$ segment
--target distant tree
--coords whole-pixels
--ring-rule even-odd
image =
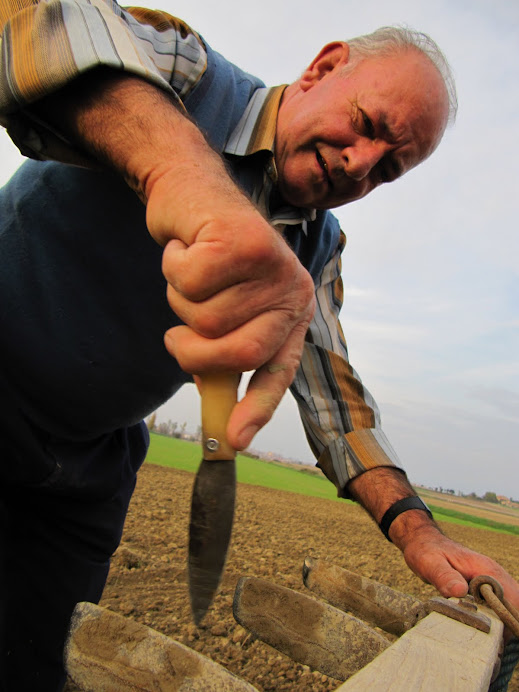
[[[483,499],[484,501],[494,503],[499,503],[495,492],[492,492],[488,491],[484,494]]]
[[[168,424],[165,422],[160,422],[156,428],[156,430],[159,434],[164,435],[168,435]]]
[[[146,424],[149,431],[153,431],[155,430],[156,418],[156,412],[153,412],[150,417],[147,419]]]
[[[182,438],[185,432],[186,427],[187,423],[183,423],[179,428],[177,423],[173,423],[172,426],[171,436],[178,439]]]
[[[178,425],[175,421],[168,420],[168,422],[162,422],[157,426],[156,431],[160,434],[172,437],[176,437],[175,433]]]

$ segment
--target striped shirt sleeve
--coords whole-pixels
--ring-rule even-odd
[[[2,0],[0,7],[0,23],[2,59],[0,65],[0,121],[8,130],[25,154],[38,158],[62,158],[60,150],[66,148],[58,133],[51,131],[32,117],[30,107],[33,102],[60,89],[81,75],[97,67],[102,66],[134,74],[158,86],[180,100],[196,85],[206,69],[206,53],[202,40],[188,25],[166,13],[138,8],[122,8],[112,0]],[[55,146],[61,155],[53,156]]]
[[[291,389],[297,403],[309,444],[318,461],[318,465],[337,488],[339,496],[348,497],[347,485],[350,480],[370,469],[382,466],[392,466],[401,467],[398,457],[381,429],[379,412],[376,403],[348,361],[347,347],[338,317],[343,300],[343,289],[341,275],[341,253],[345,243],[345,237],[342,233],[339,247],[335,255],[325,267],[316,290],[317,306],[314,318],[308,331],[302,359]]]

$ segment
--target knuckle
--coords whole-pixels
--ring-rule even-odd
[[[237,356],[238,366],[244,371],[256,370],[266,359],[266,345],[260,340],[252,338],[249,338],[241,344]]]
[[[295,354],[295,353],[286,358],[286,370],[284,379],[283,384],[284,388],[289,387],[292,383],[295,377],[300,364],[300,354]]]
[[[210,339],[219,338],[225,331],[225,327],[220,316],[205,310],[193,311],[193,317],[191,321],[191,325],[196,332],[202,336]]]
[[[203,354],[198,353],[190,348],[184,343],[178,343],[173,350],[169,351],[173,355],[181,369],[185,372],[192,374],[200,373],[207,369],[206,360]]]
[[[243,245],[241,252],[243,261],[253,269],[255,274],[262,274],[266,272],[270,274],[279,262],[278,256],[279,252],[275,246],[271,235],[263,233],[247,235],[247,243]]]
[[[315,288],[312,277],[305,268],[301,264],[293,275],[290,290],[285,294],[284,307],[294,314],[295,319],[307,315],[313,315],[316,301],[315,296]]]
[[[163,252],[162,259],[162,272],[167,282],[176,292],[190,300],[195,301],[199,301],[204,299],[206,290],[202,274],[200,268],[200,263],[189,261],[185,252],[178,254],[173,240],[166,247]]]
[[[290,354],[287,359],[287,379],[289,380],[289,384],[291,384],[295,376],[296,372],[300,364],[302,348],[296,352]]]
[[[193,275],[193,273],[184,273],[171,278],[173,279],[170,282],[174,289],[181,295],[191,301],[197,301],[202,300],[204,295],[202,290],[202,286],[199,277]]]
[[[307,270],[303,269],[301,276],[301,286],[300,291],[303,303],[307,306],[315,303],[315,288],[313,280],[311,276]]]
[[[264,401],[260,401],[261,408],[255,418],[255,423],[261,428],[267,424],[271,419],[276,409],[278,402],[274,401],[269,398]]]
[[[309,324],[313,318],[316,308],[317,303],[314,291],[312,293],[308,302],[306,305],[306,309],[303,316],[304,317],[303,321],[305,326],[305,329],[308,328]]]
[[[161,267],[162,273],[169,285],[174,282],[173,281],[177,272],[175,270],[175,259],[172,255],[172,253],[168,252],[168,247],[167,245],[164,251],[162,257]]]
[[[282,394],[282,392],[269,388],[262,388],[254,393],[254,399],[255,409],[254,422],[262,428],[272,417],[280,401]]]

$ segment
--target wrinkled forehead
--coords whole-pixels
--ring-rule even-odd
[[[430,155],[440,142],[448,121],[449,103],[447,90],[443,79],[439,71],[432,61],[417,48],[408,50],[374,60],[367,59],[358,64],[358,74],[362,79],[363,74],[367,78],[364,86],[365,97],[378,112],[389,140],[397,142],[412,137],[419,147],[421,160]]]
[[[393,92],[397,98],[417,99],[423,103],[425,107],[429,107],[432,101],[439,103],[448,113],[449,99],[446,85],[439,70],[429,57],[417,48],[410,47],[385,54],[368,56],[354,56],[341,70],[342,75],[348,77],[357,76],[361,79],[366,80],[368,86],[373,87],[382,93]]]
[[[418,63],[414,65],[416,77],[411,83],[411,92],[410,101],[415,104],[414,118],[411,122],[415,137],[422,142],[424,149],[422,160],[432,154],[439,144],[447,127],[449,116],[449,97],[446,85],[438,69],[427,56],[420,53]]]

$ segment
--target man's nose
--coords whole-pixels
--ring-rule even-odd
[[[349,177],[356,181],[360,181],[367,177],[371,171],[381,159],[385,153],[384,143],[370,140],[345,148],[342,155],[346,172]]]

